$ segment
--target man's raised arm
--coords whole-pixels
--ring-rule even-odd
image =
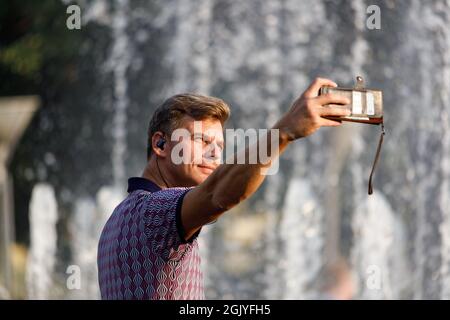
[[[328,94],[318,97],[318,90],[323,86],[337,86],[332,80],[317,78],[301,96],[294,102],[290,108],[272,128],[272,130],[278,130],[279,138],[273,146],[270,129],[263,141],[267,141],[267,150],[271,150],[269,157],[269,162],[258,160],[256,164],[222,164],[202,183],[188,192],[184,198],[181,211],[181,218],[185,239],[189,239],[204,225],[215,220],[225,212],[249,197],[257,190],[264,180],[265,176],[261,172],[269,167],[273,162],[286,148],[292,141],[310,135],[323,126],[340,126],[340,122],[326,119],[322,116],[347,116],[351,113],[347,110],[343,110],[323,106],[333,104],[345,105],[351,103],[348,99],[341,96]],[[250,159],[249,154],[257,151],[258,142],[254,145],[249,146],[244,150],[246,159]]]

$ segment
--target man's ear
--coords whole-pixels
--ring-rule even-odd
[[[164,134],[160,131],[158,131],[153,134],[152,139],[152,150],[155,155],[164,158],[166,157],[168,153],[167,148],[167,141]]]

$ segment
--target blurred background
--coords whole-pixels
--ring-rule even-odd
[[[96,258],[99,233],[114,207],[126,196],[127,177],[141,175],[146,159],[146,129],[153,111],[164,99],[176,93],[189,91],[221,97],[231,105],[232,115],[227,128],[266,128],[272,125],[316,76],[329,77],[342,86],[353,86],[357,74],[365,77],[367,87],[384,90],[386,136],[374,182],[374,195],[367,196],[367,182],[380,132],[377,126],[347,123],[338,128],[323,128],[311,137],[296,142],[281,158],[279,174],[269,177],[254,196],[223,217],[218,223],[204,227],[199,237],[208,299],[450,299],[450,1],[440,0],[431,1],[291,0],[156,0],[0,1],[0,299],[99,299]],[[80,6],[81,29],[68,29],[66,8],[72,4]],[[368,6],[375,3],[381,10],[381,29],[367,29]]]

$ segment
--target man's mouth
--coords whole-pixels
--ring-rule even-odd
[[[202,171],[210,173],[211,172],[215,170],[216,168],[215,166],[207,165],[198,165],[198,166]]]

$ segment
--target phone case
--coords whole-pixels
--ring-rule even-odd
[[[351,110],[351,116],[336,117],[330,116],[324,118],[326,118],[334,120],[347,121],[372,124],[381,124],[383,121],[383,104],[382,91],[378,90],[368,89],[363,88],[363,79],[359,77],[356,88],[345,88],[324,86],[320,90],[319,95],[327,94],[328,93],[345,96],[351,101],[351,104],[346,106],[339,106],[339,108],[345,108]]]

